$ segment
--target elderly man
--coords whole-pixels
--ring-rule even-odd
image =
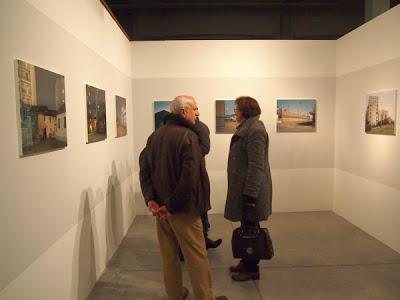
[[[165,125],[153,132],[148,139],[146,146],[140,155],[140,183],[147,206],[153,215],[157,216],[157,231],[163,265],[165,287],[169,299],[174,300],[186,299],[189,291],[183,287],[181,266],[177,255],[178,246],[181,247],[186,263],[195,298],[199,300],[207,300],[214,299],[211,283],[211,277],[200,216],[210,209],[209,195],[209,184],[199,144],[199,139],[193,127],[199,114],[195,99],[190,96],[178,96],[171,103],[171,114],[167,117]],[[215,299],[227,299],[224,295]]]

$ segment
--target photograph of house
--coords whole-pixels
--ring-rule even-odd
[[[67,147],[67,130],[65,96],[65,87],[64,76],[52,72],[33,65],[20,60],[16,60],[17,98],[17,102],[19,113],[19,127],[20,155],[21,157],[33,155],[61,149]]]

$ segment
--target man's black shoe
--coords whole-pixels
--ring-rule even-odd
[[[207,237],[205,237],[206,247],[206,249],[215,248],[216,248],[222,243],[222,239],[218,239],[214,241],[210,239]]]
[[[236,274],[232,275],[231,276],[232,280],[237,281],[242,281],[255,280],[259,280],[260,274],[259,272],[251,272],[243,271],[245,272],[240,272]]]
[[[245,265],[243,261],[241,259],[238,264],[234,266],[230,266],[229,268],[230,272],[244,272],[245,270]]]

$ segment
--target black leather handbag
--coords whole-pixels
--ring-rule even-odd
[[[270,260],[274,255],[273,244],[267,228],[251,227],[238,227],[233,231],[232,238],[232,247],[233,257],[235,258],[260,259],[265,259]]]

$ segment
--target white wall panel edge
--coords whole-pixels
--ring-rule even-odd
[[[400,228],[400,191],[394,188],[347,172],[340,169],[336,168],[334,172],[334,188],[333,211],[364,231],[387,245],[396,251],[400,253],[400,237],[398,228]]]
[[[400,57],[399,49],[400,45],[400,36],[397,29],[400,28],[400,5],[397,6],[357,28],[353,31],[345,35],[336,41],[336,75],[339,76],[372,66],[378,65],[387,61]]]

